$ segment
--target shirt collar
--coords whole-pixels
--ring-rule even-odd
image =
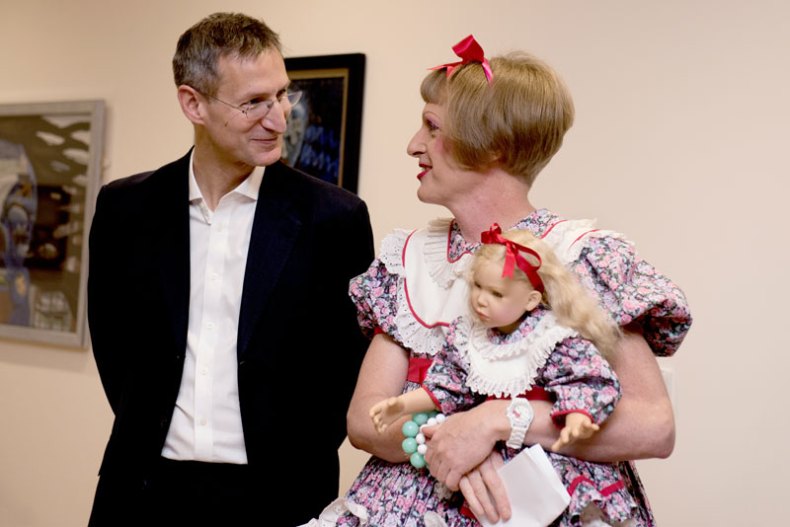
[[[257,200],[265,167],[255,167],[248,177],[246,178],[234,189],[230,192],[243,195],[253,200]],[[189,202],[191,203],[204,200],[202,193],[196,181],[193,164],[194,160],[194,148],[190,156],[189,171]]]

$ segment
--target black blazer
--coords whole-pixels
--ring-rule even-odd
[[[263,502],[279,503],[275,509],[286,512],[282,518],[262,517],[263,525],[295,525],[306,521],[337,496],[339,467],[337,450],[345,435],[345,414],[367,342],[357,327],[355,310],[347,294],[349,279],[365,271],[373,257],[372,235],[366,206],[357,196],[277,163],[266,168],[259,193],[246,267],[238,332],[238,377],[241,414],[250,470],[268,485]],[[106,395],[116,417],[103,460],[91,525],[120,525],[137,506],[166,438],[180,384],[186,348],[190,276],[188,180],[189,154],[157,170],[108,183],[100,192],[91,230],[88,293],[88,314],[94,354]]]

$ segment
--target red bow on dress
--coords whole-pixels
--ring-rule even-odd
[[[540,256],[537,252],[530,248],[523,246],[503,237],[501,227],[495,222],[489,230],[481,233],[481,242],[485,244],[502,244],[505,248],[505,261],[502,274],[503,277],[512,277],[516,266],[523,271],[528,278],[533,287],[538,291],[544,293],[544,285],[537,271],[542,266],[542,260]],[[521,255],[522,252],[535,257],[538,263],[534,265]]]
[[[463,60],[432,67],[431,70],[447,69],[446,73],[448,78],[452,75],[453,71],[459,66],[473,62],[479,62],[483,67],[488,83],[491,84],[493,76],[489,61],[485,58],[484,53],[481,47],[474,38],[473,35],[469,35],[458,43],[452,48],[456,55]]]

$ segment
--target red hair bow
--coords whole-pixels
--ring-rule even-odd
[[[448,79],[457,67],[473,62],[479,62],[483,67],[488,83],[491,84],[493,76],[489,61],[485,58],[483,50],[476,40],[474,39],[473,35],[469,35],[458,43],[452,48],[456,55],[463,60],[432,67],[431,70],[435,70],[446,69]]]
[[[533,287],[538,291],[544,293],[544,285],[537,271],[542,266],[542,260],[539,254],[532,249],[516,243],[506,238],[501,235],[502,231],[500,226],[495,222],[489,230],[481,233],[481,242],[484,244],[499,244],[505,246],[505,262],[503,268],[502,277],[512,277],[516,266],[523,271],[528,278]],[[533,256],[537,261],[537,265],[533,265],[521,254],[522,252]]]

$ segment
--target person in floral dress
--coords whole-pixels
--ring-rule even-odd
[[[502,458],[495,450],[496,442],[508,440],[512,428],[506,413],[509,401],[491,400],[450,416],[441,426],[427,429],[429,471],[412,467],[401,447],[402,436],[396,424],[380,435],[369,418],[369,409],[378,401],[418,388],[433,358],[444,346],[451,321],[468,314],[468,285],[465,277],[480,234],[495,222],[507,229],[526,229],[545,241],[623,330],[623,339],[611,362],[620,380],[623,397],[595,437],[567,447],[565,454],[592,462],[617,462],[626,487],[638,506],[634,519],[644,526],[655,522],[632,463],[626,460],[668,456],[674,445],[674,417],[655,356],[670,356],[677,350],[692,322],[685,296],[674,283],[637,255],[632,244],[614,232],[597,229],[591,220],[568,220],[551,211],[534,207],[528,195],[536,176],[561,146],[563,136],[573,123],[573,104],[566,88],[553,70],[527,53],[515,53],[487,60],[471,36],[454,47],[462,61],[439,67],[425,78],[420,89],[425,103],[420,127],[406,149],[419,163],[419,200],[446,207],[454,217],[435,220],[415,231],[397,230],[383,239],[379,255],[366,272],[350,282],[350,295],[357,306],[361,327],[372,336],[348,413],[348,436],[353,445],[373,454],[343,499],[327,510],[327,524],[414,527],[431,524],[433,512],[450,526],[471,526],[479,523],[459,512],[464,499],[459,492],[448,497],[446,489],[462,491],[477,517],[484,514],[493,522],[510,516],[509,502],[495,471]],[[559,439],[548,402],[534,401],[535,417],[523,442],[549,448]]]

